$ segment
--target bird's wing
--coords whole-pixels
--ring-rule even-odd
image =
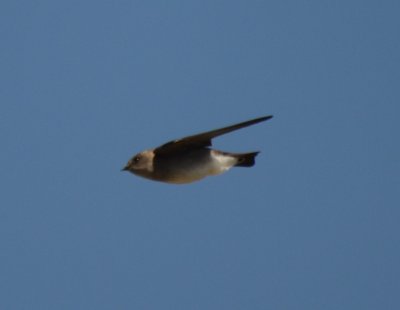
[[[221,128],[198,134],[189,136],[179,139],[168,142],[156,148],[154,151],[156,155],[167,155],[176,152],[184,151],[189,148],[198,148],[210,146],[212,145],[211,140],[216,137],[239,129],[245,127],[261,122],[265,121],[272,118],[274,116],[270,115],[232,125],[227,127]]]

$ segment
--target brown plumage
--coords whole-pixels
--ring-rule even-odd
[[[153,149],[147,150],[137,154],[132,158],[122,170],[126,170],[143,177],[153,180],[177,184],[188,183],[199,180],[207,176],[220,174],[228,170],[233,166],[244,167],[252,167],[255,163],[255,157],[259,152],[240,153],[242,154],[217,151],[209,148],[212,144],[212,139],[217,137],[242,128],[271,119],[273,115],[269,115],[221,128],[171,141]]]

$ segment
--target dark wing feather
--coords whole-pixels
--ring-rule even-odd
[[[261,122],[265,121],[272,118],[274,116],[270,115],[236,124],[226,127],[194,135],[171,141],[162,145],[154,150],[156,155],[161,155],[170,154],[175,152],[179,152],[187,150],[189,148],[200,148],[210,146],[212,145],[211,140],[216,137],[239,129],[245,127]]]

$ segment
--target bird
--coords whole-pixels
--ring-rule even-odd
[[[212,139],[236,130],[269,120],[274,115],[268,115],[225,127],[193,135],[170,141],[155,148],[142,151],[131,158],[121,171],[128,171],[138,176],[156,181],[173,184],[186,184],[198,181],[208,176],[212,176],[221,174],[233,167],[252,167],[255,163],[255,157],[260,153],[258,151],[243,153],[235,153],[220,151],[211,148],[212,144]]]

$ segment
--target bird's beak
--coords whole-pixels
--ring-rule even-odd
[[[129,170],[127,165],[126,167],[125,165],[125,167],[121,169],[121,171],[125,171]]]

